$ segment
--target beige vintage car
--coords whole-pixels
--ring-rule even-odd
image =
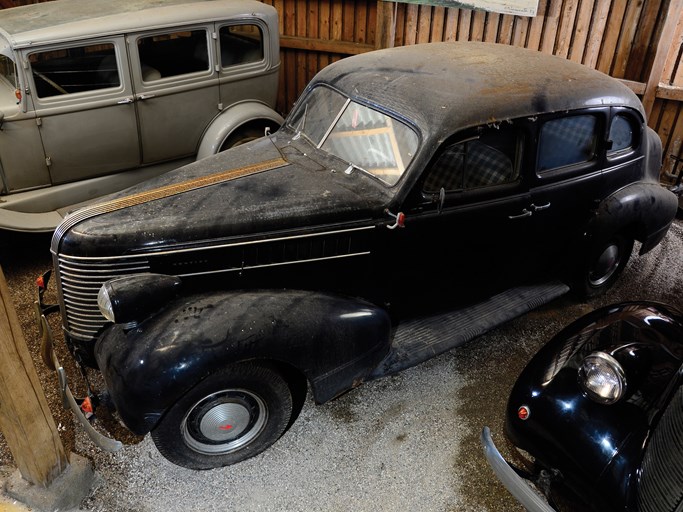
[[[255,137],[280,126],[283,120],[274,109],[280,64],[277,14],[274,8],[254,0],[59,0],[0,11],[0,229],[20,231],[52,231],[67,213],[79,205]]]

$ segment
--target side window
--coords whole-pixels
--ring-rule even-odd
[[[258,26],[249,24],[243,25],[222,26],[219,31],[220,43],[220,47],[221,67],[225,68],[236,65],[262,61],[264,57],[263,46],[263,38],[261,30]]]
[[[540,172],[560,167],[589,161],[594,157],[597,140],[597,117],[593,115],[579,115],[550,120],[544,123],[541,129],[539,144],[538,168]]]
[[[137,43],[143,81],[147,82],[169,77],[173,77],[208,70],[210,63],[206,29],[175,32],[155,35],[138,39]]]
[[[37,96],[43,98],[115,87],[119,87],[121,83],[119,75],[114,45],[110,43],[102,43],[33,53],[29,54],[29,59]]]
[[[516,180],[518,176],[518,169],[516,164],[518,160],[519,136],[516,130],[503,128],[489,130],[476,139],[450,145],[440,155],[430,170],[423,187],[424,191],[428,193],[438,192],[443,187],[446,191],[487,187],[511,182]]]
[[[616,115],[613,119],[610,127],[609,138],[612,144],[610,149],[607,154],[611,155],[618,152],[632,148],[636,142],[635,137],[638,130],[633,120],[629,117],[622,115]]]
[[[8,57],[4,55],[0,55],[0,78],[4,79],[12,88],[18,88],[16,65],[13,60]]]

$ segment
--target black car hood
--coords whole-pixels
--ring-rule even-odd
[[[279,140],[276,134],[180,168],[127,190],[108,197],[105,202],[79,210],[70,216],[57,228],[53,241],[53,252],[82,256],[105,256],[191,245],[232,238],[259,238],[281,232],[289,233],[319,227],[358,223],[367,224],[380,216],[391,198],[390,190],[361,171],[344,172],[346,164],[299,142]]]

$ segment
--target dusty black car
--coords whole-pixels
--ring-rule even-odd
[[[572,323],[545,346],[529,363],[513,387],[506,410],[506,432],[511,442],[534,459],[522,461],[516,472],[500,455],[487,428],[481,434],[488,460],[498,476],[528,510],[544,511],[565,510],[626,511],[671,512],[683,510],[683,350],[683,314],[674,307],[656,303],[632,302],[612,305],[593,312]],[[522,479],[522,475],[536,484],[548,497],[545,501]]]
[[[196,469],[235,463],[272,445],[296,418],[309,384],[316,402],[323,403],[366,381],[410,367],[569,291],[568,283],[584,296],[602,292],[615,281],[629,257],[635,240],[641,241],[641,255],[654,247],[665,235],[676,213],[676,197],[658,183],[662,143],[645,124],[641,103],[631,91],[613,78],[562,59],[503,45],[447,43],[395,48],[348,58],[327,67],[309,84],[281,129],[268,136],[182,168],[70,216],[56,229],[53,239],[54,269],[66,341],[78,361],[101,370],[108,394],[124,423],[136,434],[151,432],[157,447],[173,462]],[[52,361],[46,330],[46,360]]]

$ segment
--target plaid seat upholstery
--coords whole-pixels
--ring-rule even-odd
[[[539,170],[541,171],[587,161],[592,158],[595,150],[597,120],[595,116],[589,115],[582,115],[556,119],[547,122],[542,126],[539,151]]]
[[[446,190],[458,190],[464,188],[474,188],[494,185],[511,181],[514,177],[514,169],[510,158],[498,150],[477,140],[452,146],[443,153],[434,165],[430,174],[425,182],[424,188],[425,192],[437,192],[442,187]]]
[[[490,186],[511,181],[513,173],[513,166],[510,158],[498,150],[478,141],[473,141],[468,144],[467,163],[467,169],[465,181],[465,188],[473,188],[477,187]]]

